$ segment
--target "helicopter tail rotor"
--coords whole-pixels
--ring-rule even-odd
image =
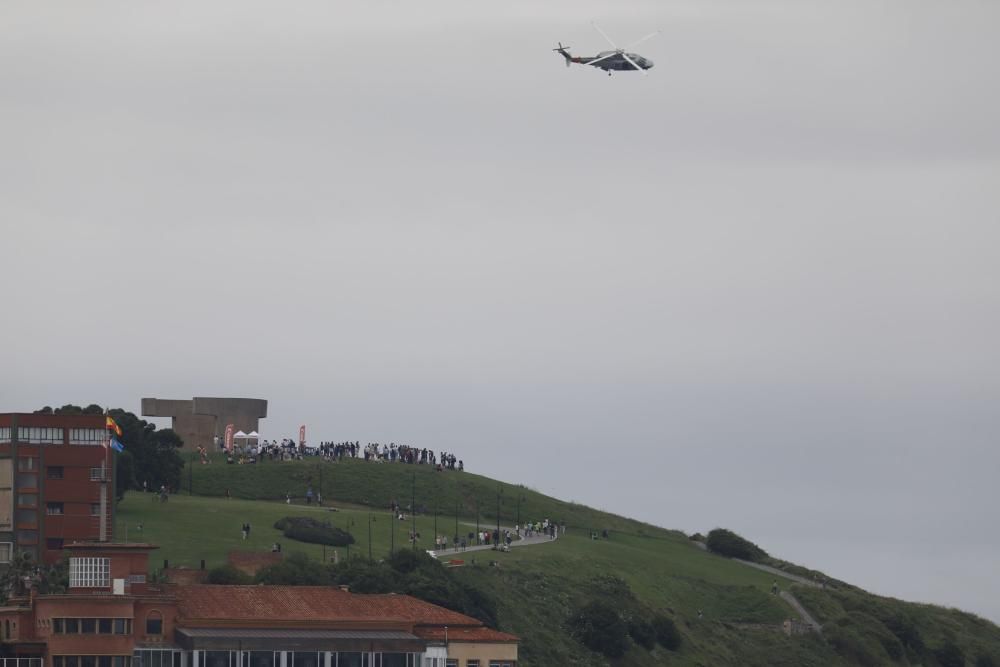
[[[559,53],[564,57],[565,61],[566,67],[570,67],[572,57],[567,49],[572,47],[564,46],[559,41],[558,48],[552,50]]]

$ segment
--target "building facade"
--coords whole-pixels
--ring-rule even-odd
[[[110,540],[114,523],[114,454],[105,444],[107,435],[104,415],[0,414],[0,563],[9,562],[15,553],[28,552],[39,562],[52,563],[60,558],[64,545],[71,542]]]
[[[66,594],[30,596],[12,600],[0,610],[0,643],[4,659],[28,661],[19,667],[516,667],[518,638],[488,628],[477,620],[406,595],[359,595],[337,587],[236,586],[153,584],[146,579],[151,544],[76,543],[69,545],[70,587]]]

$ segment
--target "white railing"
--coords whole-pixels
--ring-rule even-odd
[[[43,667],[43,658],[0,658],[0,667]]]

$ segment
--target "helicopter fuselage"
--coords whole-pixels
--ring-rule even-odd
[[[599,61],[591,66],[607,71],[627,71],[636,69],[625,59],[621,52],[613,51],[603,51],[592,57],[571,56],[569,61],[580,64],[589,64],[594,61]],[[634,53],[625,53],[636,65],[645,70],[651,69],[654,65],[653,61]]]

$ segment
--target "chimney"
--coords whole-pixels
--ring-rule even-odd
[[[350,586],[348,585],[340,585],[339,587],[341,591],[349,593],[350,591]]]

